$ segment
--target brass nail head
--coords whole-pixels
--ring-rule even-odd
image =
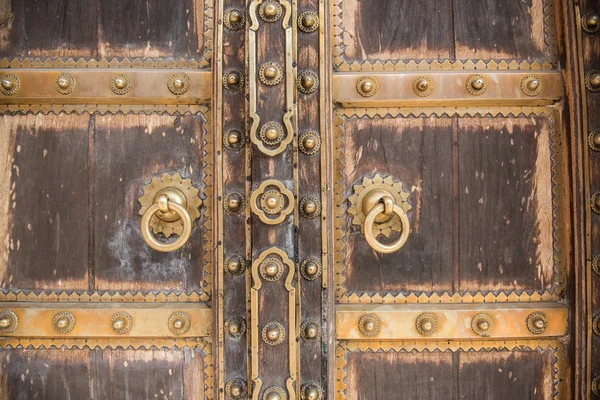
[[[238,383],[235,383],[231,385],[230,392],[231,396],[236,397],[242,396],[241,395],[243,391],[243,387]]]
[[[364,330],[368,332],[372,332],[374,331],[376,326],[376,322],[373,320],[367,320],[364,324]]]
[[[185,323],[183,320],[178,318],[173,322],[173,326],[175,329],[179,329],[183,328],[183,327]]]
[[[267,139],[272,141],[277,139],[279,136],[279,130],[274,127],[270,127],[266,129],[265,134],[265,135]]]
[[[423,92],[427,91],[429,87],[429,83],[427,80],[423,79],[418,82],[416,86],[419,91]]]
[[[528,90],[534,91],[538,88],[540,83],[539,80],[535,79],[531,80],[527,83]]]
[[[600,20],[600,19],[598,15],[593,14],[586,16],[585,23],[588,28],[594,29],[599,26]]]
[[[307,214],[311,214],[315,212],[317,209],[317,205],[314,201],[310,200],[306,202],[304,206],[304,210]]]
[[[11,318],[7,316],[3,316],[5,317],[0,318],[0,328],[8,328],[11,326],[12,322]]]
[[[240,261],[236,258],[233,258],[228,261],[227,266],[228,271],[232,273],[236,273],[239,272],[242,266]]]
[[[314,83],[314,80],[312,76],[308,74],[305,74],[301,79],[301,84],[305,89],[309,89],[313,87]]]
[[[121,77],[119,77],[115,79],[115,86],[119,89],[123,89],[125,88],[127,84],[127,80]]]
[[[537,329],[542,329],[545,327],[545,323],[543,319],[541,318],[536,318],[533,322],[534,327],[539,328]]]
[[[596,196],[595,199],[595,203],[596,207],[600,208],[600,196]]]
[[[58,79],[58,86],[63,89],[68,89],[70,85],[70,81],[66,78],[62,77]]]
[[[373,89],[373,82],[369,80],[367,80],[363,82],[361,86],[362,91],[366,93],[370,93]]]
[[[230,72],[227,77],[227,83],[231,86],[235,86],[239,84],[240,82],[240,77],[238,73],[236,72]]]
[[[173,86],[177,89],[183,89],[185,85],[185,83],[182,79],[178,78],[173,81]]]
[[[600,146],[600,132],[599,132],[595,134],[593,138],[593,141],[595,145]]]
[[[239,208],[241,203],[239,198],[233,196],[229,199],[228,206],[229,208],[234,210]]]
[[[430,319],[423,319],[425,320],[421,321],[421,328],[425,331],[431,331],[433,327],[433,323],[432,322]]]
[[[313,339],[317,337],[318,333],[318,329],[316,325],[312,324],[308,324],[305,329],[305,336],[310,339]]]
[[[302,21],[302,25],[307,28],[309,28],[313,27],[316,22],[316,21],[313,15],[308,14],[306,15],[305,15]]]
[[[600,73],[594,73],[590,75],[589,80],[590,85],[595,88],[599,88],[600,86]]]
[[[56,324],[58,328],[63,329],[67,327],[69,323],[69,321],[67,317],[62,317],[57,320]]]
[[[275,392],[269,392],[265,398],[265,400],[281,400],[281,397],[279,393]]]
[[[311,387],[306,390],[305,395],[306,400],[317,400],[319,397],[319,393],[318,389],[314,388],[315,387]]]
[[[474,90],[480,90],[484,87],[485,83],[483,79],[482,78],[478,78],[478,79],[473,80],[471,84]]]
[[[7,90],[12,90],[14,86],[13,82],[11,80],[7,79],[4,79],[6,80],[2,80],[2,87]]]
[[[278,207],[279,205],[280,198],[274,194],[270,194],[272,195],[268,195],[265,202],[266,202],[267,207],[274,209]]]
[[[119,330],[123,329],[126,325],[126,322],[124,318],[120,317],[116,319],[115,320],[113,323],[113,327],[115,330]]]
[[[232,24],[236,24],[242,21],[242,16],[241,12],[237,10],[234,10],[230,12],[229,16],[229,20],[231,23]]]
[[[273,66],[269,66],[265,68],[264,72],[264,76],[270,79],[272,79],[276,77],[277,75],[277,68]]]
[[[278,327],[272,327],[267,330],[267,337],[270,341],[275,342],[279,339],[280,335],[280,331]]]
[[[272,18],[276,16],[278,11],[277,7],[276,5],[272,3],[269,3],[265,5],[264,10],[264,14],[268,17]]]
[[[488,321],[484,320],[480,320],[477,324],[479,329],[483,331],[485,331],[489,329],[489,325]]]
[[[311,261],[310,261],[306,263],[305,267],[305,271],[306,275],[310,276],[314,276],[318,271],[318,266],[315,262]]]
[[[227,139],[229,144],[235,144],[239,143],[241,139],[241,135],[236,131],[231,131],[228,135]]]
[[[307,149],[312,149],[315,147],[316,143],[316,141],[314,137],[310,136],[306,136],[303,142],[304,147]]]
[[[232,336],[236,335],[240,332],[241,326],[241,324],[237,321],[234,320],[229,322],[228,327],[229,332]]]
[[[272,263],[268,263],[265,267],[265,275],[269,277],[276,277],[279,272],[279,266],[277,263],[271,262]],[[276,331],[279,332],[279,330]]]

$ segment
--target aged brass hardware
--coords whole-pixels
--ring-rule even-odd
[[[311,320],[306,320],[301,326],[300,332],[302,339],[308,342],[316,342],[320,338],[321,334],[321,329],[319,324],[315,321]]]
[[[380,331],[381,327],[380,326],[380,320],[376,315],[372,314],[366,314],[361,317],[358,323],[358,328],[362,335],[371,337],[377,335]]]
[[[246,330],[246,325],[244,320],[240,317],[231,317],[225,321],[225,330],[230,338],[239,338],[243,336]]]
[[[373,194],[369,193],[363,200],[363,212],[369,210],[366,214],[363,230],[367,243],[376,251],[385,254],[389,254],[397,251],[402,248],[408,239],[410,231],[410,224],[407,215],[401,207],[395,204],[395,200],[392,194],[381,189],[375,189],[377,192]],[[399,217],[402,226],[400,236],[391,244],[384,244],[379,241],[373,233],[373,228],[378,218],[383,223],[388,222],[394,214]],[[378,202],[369,209],[370,203],[377,197],[379,198]]]
[[[18,327],[18,318],[16,314],[11,310],[5,310],[0,312],[0,332],[10,333],[15,331]]]
[[[592,211],[596,213],[596,214],[600,214],[600,192],[594,192],[591,198],[591,207]]]
[[[225,196],[224,201],[224,209],[227,213],[232,214],[239,214],[244,208],[245,201],[244,196],[239,193],[230,193]]]
[[[10,73],[4,75],[1,79],[0,89],[4,95],[10,96],[14,95],[18,93],[21,85],[19,77],[14,74]]]
[[[242,89],[244,85],[244,76],[240,71],[236,70],[230,70],[225,72],[222,79],[224,87],[228,90],[234,92],[238,91]]]
[[[298,18],[298,28],[302,31],[306,33],[310,33],[314,32],[318,29],[319,25],[319,17],[315,12],[311,11],[304,11]]]
[[[193,221],[186,208],[187,204],[183,201],[185,197],[180,191],[176,189],[167,188],[160,191],[157,195],[156,202],[146,210],[142,217],[140,228],[143,237],[146,243],[153,249],[162,252],[169,252],[174,251],[182,247],[187,242],[191,235]],[[166,243],[162,242],[155,237],[151,223],[151,220],[156,216],[166,222],[175,222],[181,220],[183,223],[183,229],[179,236],[174,242]]]
[[[592,327],[593,325],[593,330],[596,335],[600,336],[600,314],[593,319]]]
[[[430,96],[433,92],[435,88],[432,78],[425,76],[419,76],[414,79],[412,84],[413,92],[418,96],[422,97],[426,97]]]
[[[479,96],[486,92],[487,88],[487,83],[485,79],[482,75],[472,75],[467,78],[466,83],[466,88],[469,93],[475,96]]]
[[[262,331],[262,337],[265,343],[270,344],[268,345],[275,346],[281,344],[285,338],[285,329],[280,323],[276,322],[270,322],[266,324]]]
[[[593,91],[591,92],[596,92],[600,91],[600,71],[594,70],[592,70],[585,75],[585,84],[588,90]]]
[[[319,84],[319,79],[316,73],[309,71],[303,71],[298,75],[297,82],[297,87],[299,91],[305,94],[311,94],[317,91]]]
[[[321,211],[321,205],[320,201],[313,196],[305,196],[300,202],[300,211],[303,217],[310,219],[316,218],[320,215]]]
[[[522,78],[521,84],[521,89],[524,94],[528,96],[533,97],[537,96],[541,93],[543,88],[542,81],[539,76],[535,75],[527,75]]]
[[[283,72],[281,67],[278,63],[274,62],[265,62],[261,67],[259,71],[259,78],[262,83],[268,86],[274,86],[278,84],[282,81],[283,77]]]
[[[591,385],[592,392],[597,396],[600,396],[600,375],[594,378]]]
[[[124,95],[130,92],[133,86],[132,78],[127,74],[124,73],[114,74],[110,81],[110,87],[113,92],[118,95]]]
[[[417,317],[416,322],[416,327],[419,333],[424,336],[429,336],[436,332],[438,325],[438,321],[435,315],[430,313],[423,313]]]
[[[600,18],[597,14],[587,13],[582,16],[581,21],[581,25],[584,31],[591,34],[598,32],[600,28]]]
[[[320,150],[321,144],[321,139],[318,133],[312,130],[308,130],[301,133],[298,140],[298,145],[299,149],[303,154],[308,155],[312,155],[316,154]]]
[[[250,201],[251,209],[260,219],[264,223],[270,225],[280,224],[294,210],[294,194],[280,182],[272,179],[263,182],[257,189],[253,191]]]
[[[530,314],[527,318],[526,323],[528,328],[531,333],[538,335],[542,333],[547,329],[548,323],[548,319],[546,315],[542,312],[537,311]]]
[[[300,269],[301,274],[305,279],[310,281],[315,280],[320,276],[322,272],[322,268],[320,262],[315,258],[306,258],[301,264]]]
[[[261,139],[263,143],[270,146],[274,146],[280,144],[284,138],[284,131],[282,126],[277,122],[271,121],[264,124],[261,129],[259,134]]]
[[[227,259],[226,264],[226,272],[230,275],[234,276],[238,276],[242,274],[245,270],[246,266],[245,267],[246,262],[244,258],[240,256],[232,256]]]
[[[311,382],[304,385],[301,390],[301,400],[322,400],[322,388],[317,382]]]
[[[70,312],[64,311],[56,313],[53,319],[53,325],[56,331],[62,333],[67,333],[73,330],[75,326],[75,317]]]
[[[600,151],[600,130],[594,130],[589,133],[588,139],[588,143],[591,149],[595,151]]]
[[[231,129],[233,130],[228,131],[226,135],[223,136],[223,143],[226,148],[233,151],[239,151],[244,147],[245,143],[245,135],[240,131],[236,129]]]
[[[184,312],[179,311],[171,314],[168,321],[168,326],[171,331],[172,332],[177,335],[184,334],[190,329],[191,321],[189,314]]]
[[[229,381],[228,381],[225,387],[225,392],[228,399],[233,400],[240,400],[246,398],[247,391],[247,387],[246,383],[243,379],[235,378]]]
[[[264,394],[263,396],[263,400],[287,400],[287,396],[283,389],[282,389],[278,387],[274,386],[266,389]]]
[[[283,13],[282,6],[274,0],[266,0],[260,5],[259,10],[259,14],[262,19],[267,22],[275,22],[280,19]]]
[[[169,77],[167,84],[169,91],[175,95],[183,95],[189,90],[191,83],[189,76],[184,73],[175,73]]]
[[[119,334],[123,334],[129,332],[132,326],[132,319],[131,315],[125,312],[117,312],[111,317],[110,324],[112,328],[115,332]]]
[[[374,96],[378,92],[379,88],[378,82],[375,78],[368,76],[360,77],[356,83],[356,89],[360,96],[368,98]]]
[[[600,254],[599,254],[595,256],[592,261],[592,268],[595,273],[599,275],[600,275]]]
[[[65,73],[60,73],[55,82],[56,91],[64,95],[69,95],[75,90],[76,84],[75,78],[72,74],[64,72]]]
[[[262,262],[259,269],[262,277],[266,280],[272,282],[278,281],[284,273],[285,268],[282,262],[277,258],[273,257],[269,257]]]
[[[471,324],[472,329],[478,336],[486,337],[490,336],[492,329],[494,324],[491,316],[485,313],[479,313],[473,317]]]
[[[239,30],[244,27],[245,23],[245,14],[241,11],[236,9],[232,9],[225,12],[224,17],[224,23],[226,28],[234,31]]]

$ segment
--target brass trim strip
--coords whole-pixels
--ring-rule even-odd
[[[410,305],[338,305],[336,309],[336,339],[360,340],[362,339],[393,340],[425,339],[416,326],[417,318],[424,313],[433,314],[437,320],[437,330],[426,337],[431,340],[467,340],[482,339],[472,328],[472,320],[478,314],[484,313],[490,316],[494,324],[486,338],[497,339],[534,338],[561,337],[567,333],[567,326],[568,308],[553,303],[519,304],[490,304]],[[380,332],[370,338],[360,332],[359,325],[360,318],[368,314],[376,315],[380,322]],[[534,312],[542,312],[547,318],[547,325],[544,331],[538,334],[533,333],[528,329],[527,318]]]
[[[369,73],[368,77],[379,86],[377,92],[369,97],[360,94],[357,85],[358,81],[366,75],[359,73],[337,73],[333,75],[333,101],[344,107],[391,107],[472,106],[535,106],[552,104],[562,98],[562,82],[561,73],[554,71],[519,72],[451,71],[433,71],[428,73],[410,72],[380,73]],[[477,95],[469,93],[467,80],[476,74],[484,78],[487,87],[485,91]],[[534,75],[540,83],[536,91],[532,92],[523,86]],[[428,90],[421,92],[413,89],[414,82],[421,79],[428,82]]]
[[[59,291],[53,290],[40,291],[0,290],[0,307],[4,307],[5,302],[48,302],[71,303],[181,303],[198,303],[210,301],[209,293],[203,292],[180,293],[172,292],[116,292],[96,291],[92,292],[88,291],[81,292],[64,290]],[[210,288],[210,280],[203,281]]]
[[[211,336],[212,324],[212,310],[206,306],[198,304],[112,304],[96,303],[87,305],[46,303],[27,304],[6,302],[1,304],[0,312],[6,310],[12,311],[18,319],[18,326],[13,332],[1,331],[2,337],[31,338],[47,339],[52,338],[84,338],[88,340],[95,338],[121,338],[125,340],[131,338],[175,338],[179,339],[203,337]],[[56,314],[65,311],[73,316],[75,323],[71,331],[64,333],[58,332],[53,323]],[[127,313],[131,319],[131,326],[127,332],[120,334],[115,331],[111,324],[111,318],[117,313]],[[186,332],[176,333],[169,328],[169,321],[175,313],[182,313],[183,323],[189,317],[189,327]]]
[[[13,95],[0,95],[0,105],[13,104],[97,104],[126,104],[195,105],[205,103],[209,103],[212,97],[212,72],[195,70],[143,69],[6,69],[0,71],[0,77],[9,74],[19,77],[20,89]],[[69,74],[74,80],[74,85],[70,94],[61,94],[57,88],[57,80],[60,74]],[[189,78],[189,87],[186,92],[178,95],[171,91],[176,89],[169,85],[170,79],[176,76],[183,76],[182,83],[186,83],[185,77]],[[122,77],[125,81],[123,88],[110,83],[117,77]]]

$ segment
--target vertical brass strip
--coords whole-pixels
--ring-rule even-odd
[[[328,244],[329,236],[328,225],[333,214],[328,208],[328,182],[332,182],[328,176],[328,159],[327,154],[330,147],[327,134],[328,130],[327,117],[329,106],[327,92],[332,89],[329,80],[331,74],[329,68],[327,68],[325,60],[329,60],[329,54],[325,53],[326,37],[325,32],[328,25],[328,19],[326,15],[325,0],[319,1],[319,17],[322,22],[319,27],[319,61],[320,69],[319,74],[323,83],[320,92],[320,132],[322,143],[323,143],[320,155],[321,169],[321,193],[322,213],[325,217],[321,218],[322,238],[321,248],[322,258],[322,287],[327,289],[329,276]]]

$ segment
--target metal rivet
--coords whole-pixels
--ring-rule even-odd
[[[316,321],[312,320],[307,321],[303,322],[300,328],[300,333],[303,340],[307,342],[316,342],[321,334],[321,330],[319,325]]]
[[[301,80],[301,84],[305,89],[309,89],[313,87],[314,83],[314,79],[309,75],[304,75]]]
[[[426,97],[432,94],[434,89],[434,82],[430,77],[426,76],[421,76],[414,79],[412,85],[413,92],[417,95],[421,97]]]
[[[55,330],[61,333],[67,333],[74,329],[75,325],[75,320],[74,316],[70,313],[65,311],[62,311],[54,315],[53,323]]]
[[[491,317],[487,314],[483,313],[478,313],[480,314],[475,315],[472,321],[471,326],[473,331],[478,335],[483,337],[487,337],[489,336],[493,326],[493,321]]]
[[[600,87],[600,73],[593,73],[595,74],[591,74],[589,80],[591,86],[595,88],[598,87]]]
[[[318,266],[315,262],[311,261],[309,261],[305,266],[305,273],[310,276],[314,276],[318,271]]]
[[[183,319],[179,318],[178,318],[173,321],[173,327],[176,329],[180,329],[184,326],[185,322]]]
[[[233,336],[237,335],[240,331],[241,327],[241,324],[237,321],[230,321],[228,327],[228,332]]]
[[[2,75],[0,89],[4,95],[12,96],[19,92],[21,84],[18,76],[12,73],[8,74]]]
[[[598,376],[597,376],[593,379],[591,387],[592,391],[596,396],[600,396],[600,375]]]
[[[112,328],[115,332],[119,334],[123,334],[129,331],[132,325],[132,318],[128,313],[124,312],[116,312],[111,318],[110,324]]]
[[[378,317],[372,314],[367,314],[360,318],[358,326],[361,333],[366,336],[373,336],[379,333],[380,327],[380,321]]]
[[[279,136],[279,131],[274,127],[268,127],[265,131],[265,137],[269,140],[273,141],[277,139]]]
[[[237,10],[232,10],[229,14],[229,22],[233,25],[237,25],[240,21],[241,23],[242,17],[243,17],[241,12]]]
[[[5,316],[1,318],[0,319],[0,328],[5,329],[10,327],[12,323],[11,317]]]
[[[302,24],[304,27],[309,28],[313,26],[316,22],[316,20],[313,15],[308,14],[304,16],[304,17],[302,20]]]
[[[61,77],[58,80],[58,86],[62,88],[62,89],[66,89],[70,86],[70,82],[67,78]]]
[[[306,337],[310,339],[314,338],[316,337],[318,333],[318,329],[316,325],[312,324],[310,324],[305,328],[304,332]]]
[[[242,385],[238,383],[235,383],[231,386],[230,391],[231,396],[238,397],[242,394],[243,390],[243,389]]]
[[[298,18],[298,26],[300,30],[306,33],[310,33],[314,32],[318,29],[319,25],[319,17],[315,12],[311,11],[304,11]]]
[[[278,10],[275,4],[269,3],[265,5],[264,9],[264,13],[267,17],[271,17],[271,18],[277,15],[277,12]]]
[[[279,266],[278,264],[274,262],[271,262],[265,265],[265,275],[269,277],[276,277],[279,272]]]
[[[232,86],[238,85],[240,81],[240,75],[236,72],[230,72],[227,76],[227,83]]]
[[[299,149],[302,153],[310,156],[315,154],[319,151],[321,144],[321,140],[318,133],[312,130],[308,130],[301,133],[298,140]]]
[[[473,80],[471,84],[472,88],[476,90],[481,90],[484,86],[485,83],[483,79],[481,78],[476,78],[478,79]]]
[[[224,15],[224,25],[229,29],[234,31],[239,30],[244,27],[245,23],[245,16],[242,11],[235,9],[231,9],[233,10],[226,11]]]
[[[55,87],[58,92],[64,95],[68,95],[72,93],[75,89],[76,83],[75,79],[73,75],[69,73],[63,72],[57,78],[55,82]]]
[[[304,138],[303,145],[305,148],[310,150],[315,148],[317,142],[314,137],[308,136]]]
[[[228,202],[227,205],[230,209],[234,210],[239,208],[241,204],[241,203],[240,199],[236,196],[231,196],[233,197],[230,197]]]
[[[12,81],[8,79],[4,79],[3,81],[2,79],[2,87],[7,90],[12,90],[14,86],[13,82]]]
[[[190,329],[191,324],[191,320],[188,314],[183,312],[173,312],[169,318],[168,322],[168,326],[171,331],[176,334],[182,334],[186,332]]]
[[[241,90],[244,84],[244,78],[241,72],[237,70],[231,70],[223,73],[223,84],[227,90],[235,92]]]
[[[429,82],[426,80],[421,80],[417,83],[416,87],[419,91],[423,92],[429,89]]]
[[[270,65],[265,68],[264,73],[265,77],[272,79],[276,77],[278,72],[276,67]]]
[[[582,16],[582,27],[585,32],[590,33],[594,33],[598,32],[599,29],[600,31],[600,18],[595,14],[586,14]]]
[[[18,318],[16,314],[10,310],[5,310],[0,312],[0,331],[5,332],[13,332],[17,329],[18,325]]]
[[[115,85],[118,89],[122,89],[126,87],[127,83],[127,80],[121,77],[119,77],[115,79]]]
[[[262,337],[264,342],[272,346],[275,346],[281,344],[285,338],[285,331],[282,325],[276,322],[270,322],[263,328],[262,333]]]
[[[310,388],[305,391],[305,396],[306,400],[317,400],[319,397],[319,391],[315,388]]]
[[[185,83],[184,82],[181,78],[178,78],[174,80],[173,85],[176,89],[183,89],[185,87]]]
[[[373,89],[373,83],[374,82],[366,80],[368,81],[363,82],[361,86],[362,91],[366,93],[370,93]]]
[[[240,270],[242,265],[240,261],[236,258],[233,258],[228,261],[227,266],[228,271],[232,273],[236,273]]]
[[[231,400],[239,400],[246,399],[246,383],[243,379],[235,378],[227,382],[225,389],[226,399]]]
[[[377,81],[373,78],[368,76],[364,76],[359,78],[356,85],[356,89],[361,96],[366,97],[371,97],[375,95],[378,91],[379,87]]]
[[[527,84],[527,88],[532,91],[534,91],[539,87],[540,83],[538,79],[531,79]]]
[[[590,203],[592,211],[596,213],[596,214],[600,214],[600,192],[596,192],[592,194],[591,201]]]
[[[275,328],[271,328],[267,330],[267,335],[268,339],[272,341],[276,341],[280,337],[280,333],[279,329]]]
[[[239,143],[241,139],[241,135],[240,132],[236,131],[230,131],[227,137],[228,144],[229,143],[233,145]]]
[[[600,146],[600,131],[596,131],[593,135],[593,141],[594,145],[599,146]]]
[[[306,94],[310,94],[314,93],[318,89],[319,83],[319,79],[317,74],[311,71],[303,71],[298,75],[297,82],[297,87],[300,92]]]
[[[489,322],[484,320],[479,320],[481,321],[478,321],[477,325],[480,330],[488,330],[489,328]]]
[[[317,208],[317,206],[315,202],[313,201],[307,201],[304,206],[304,210],[305,212],[310,214],[315,212]]]
[[[534,312],[528,315],[526,322],[527,327],[531,333],[535,334],[539,334],[543,333],[546,329],[548,325],[548,319],[545,313],[541,312]]]
[[[267,394],[266,399],[267,400],[281,400],[281,396],[277,393],[275,392],[271,392]]]
[[[270,194],[266,196],[265,203],[269,209],[277,209],[280,204],[280,200],[282,199],[278,196],[274,194]]]
[[[300,210],[303,217],[308,218],[317,218],[320,213],[321,209],[321,205],[319,201],[315,197],[311,196],[305,196],[300,202]]]
[[[126,325],[125,319],[121,317],[122,318],[117,318],[113,323],[112,325],[115,330],[119,330],[125,327]]]
[[[316,258],[311,257],[306,259],[301,263],[300,267],[300,271],[303,277],[307,280],[312,281],[317,279],[321,274],[321,266],[319,262]]]

